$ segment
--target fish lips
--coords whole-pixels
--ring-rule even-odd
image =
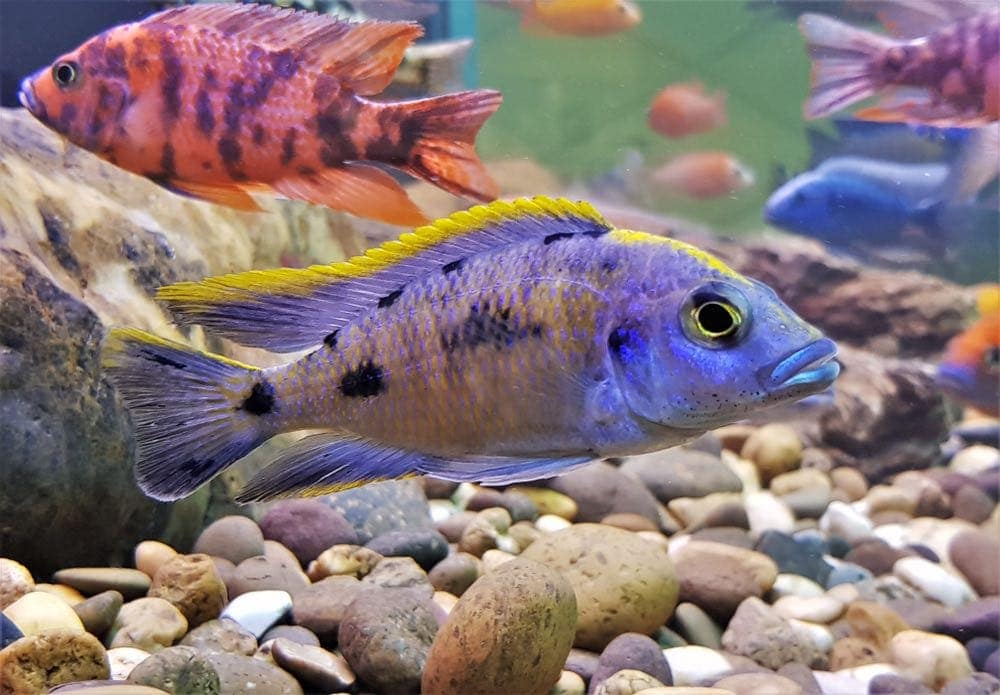
[[[38,112],[38,103],[34,93],[31,78],[29,77],[22,80],[18,94],[19,100],[22,106],[30,112],[34,114]]]
[[[840,372],[840,366],[835,360],[837,353],[836,343],[827,338],[821,338],[795,351],[778,362],[765,377],[765,382],[771,397],[793,397],[802,396],[823,391],[832,385]]]
[[[946,363],[942,363],[938,367],[934,377],[937,385],[944,390],[956,393],[961,393],[970,389],[974,383],[975,379],[972,369],[959,365]]]

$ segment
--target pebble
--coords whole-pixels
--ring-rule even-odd
[[[895,562],[908,554],[903,551],[894,548],[880,538],[866,538],[857,542],[845,556],[845,560],[861,566],[868,570],[875,576],[890,573]]]
[[[750,550],[754,550],[754,542],[744,528],[728,527],[709,527],[696,530],[691,533],[691,537],[696,540],[702,540],[722,543]]]
[[[550,514],[558,516],[569,521],[574,521],[579,511],[579,507],[572,497],[553,489],[524,486],[516,486],[508,489],[508,492],[522,495],[529,499],[535,506],[539,515]]]
[[[57,629],[73,632],[85,632],[84,625],[72,607],[56,596],[44,592],[34,591],[23,596],[8,606],[3,612],[18,628],[23,635],[36,635],[46,630]]]
[[[662,687],[663,683],[647,673],[633,669],[624,669],[610,675],[597,688],[592,691],[593,695],[632,695]]]
[[[300,682],[315,689],[327,692],[351,690],[356,680],[356,676],[345,659],[341,656],[320,647],[300,644],[284,638],[277,638],[271,647],[271,654],[276,664],[297,677]]]
[[[973,476],[1000,466],[1000,450],[994,447],[981,444],[974,444],[958,452],[949,464],[949,469],[955,472]]]
[[[257,640],[255,635],[247,631],[237,623],[229,619],[219,619],[205,622],[187,633],[180,642],[181,645],[193,647],[202,652],[213,651],[220,651],[251,656],[257,649]]]
[[[264,538],[260,527],[252,520],[244,516],[230,515],[218,519],[203,530],[193,546],[193,553],[205,554],[226,559],[238,566],[243,560],[264,554]]]
[[[73,587],[86,595],[91,595],[110,590],[118,591],[125,600],[141,597],[149,590],[151,582],[150,577],[143,572],[133,569],[105,567],[75,567],[60,570],[54,573],[53,577],[54,581]]]
[[[842,615],[845,609],[844,603],[833,597],[825,595],[811,598],[804,598],[796,596],[786,596],[778,599],[772,606],[778,614],[787,619],[795,619],[824,624],[831,623]]]
[[[586,684],[583,678],[578,674],[568,670],[563,670],[560,674],[559,679],[549,692],[549,695],[585,695],[586,691]]]
[[[845,612],[844,618],[852,630],[853,635],[869,642],[880,648],[886,648],[895,634],[910,628],[909,624],[897,613],[887,606],[869,601],[856,601],[849,604]]]
[[[867,569],[849,562],[838,562],[834,567],[827,578],[826,587],[829,588],[844,584],[857,584],[872,579],[873,575]]]
[[[768,557],[774,562],[781,573],[800,575],[819,584],[825,584],[832,569],[831,565],[823,559],[822,552],[810,546],[808,542],[801,542],[788,534],[778,531],[772,530],[764,533],[760,536],[755,546],[756,550]]]
[[[95,595],[73,606],[74,611],[80,619],[86,631],[98,637],[103,636],[113,623],[124,602],[122,595],[118,591],[110,590]]]
[[[293,621],[315,633],[322,643],[335,643],[339,626],[345,612],[362,588],[361,582],[350,576],[333,576],[303,588],[292,594],[292,613]]]
[[[278,560],[261,555],[243,560],[236,568],[233,576],[227,587],[228,594],[231,599],[246,593],[267,590],[283,591],[290,594],[310,584],[308,577],[304,574],[295,559],[291,558],[292,562]]]
[[[559,679],[574,639],[577,603],[572,586],[559,573],[539,563],[519,557],[477,580],[466,592],[452,611],[429,652],[422,679],[422,692],[426,695],[466,692],[504,692],[545,695]]]
[[[260,644],[276,639],[281,638],[300,644],[314,646],[320,646],[320,642],[317,636],[309,630],[301,626],[295,625],[276,625],[267,631],[262,637],[258,638]]]
[[[512,522],[509,512],[502,508],[496,507],[480,511],[465,527],[458,542],[458,550],[480,558],[487,550],[497,548],[499,538],[507,532]]]
[[[995,596],[1000,594],[1000,536],[994,532],[976,530],[962,532],[955,535],[948,548],[948,557],[980,596]]]
[[[515,523],[509,528],[508,533],[513,542],[517,544],[518,548],[522,551],[529,546],[542,535],[542,532],[536,528],[534,522],[524,521],[520,521]]]
[[[816,582],[801,575],[788,573],[779,573],[770,592],[770,598],[776,600],[783,596],[797,596],[803,598],[810,598],[824,595],[824,588]]]
[[[48,593],[59,598],[72,607],[86,599],[77,589],[64,584],[39,583],[35,585],[35,591]]]
[[[105,649],[97,638],[81,630],[69,630],[58,628],[52,628],[40,633],[26,635],[0,651],[0,685],[4,693],[42,693],[56,685],[78,681],[110,678],[110,671]]]
[[[839,536],[852,544],[872,535],[874,524],[862,513],[845,503],[837,501],[832,501],[820,519],[819,524],[821,530],[832,536]]]
[[[950,682],[971,674],[973,669],[967,653],[962,644],[953,638],[917,630],[906,630],[896,634],[888,645],[891,662],[898,667],[903,675],[914,679],[937,691]]]
[[[976,599],[976,594],[964,579],[936,564],[920,557],[904,557],[897,561],[892,569],[894,574],[918,589],[926,596],[947,606],[957,607]]]
[[[325,550],[335,545],[359,543],[357,533],[348,521],[340,514],[319,500],[313,499],[295,499],[276,502],[260,519],[259,526],[264,539],[277,541],[290,550],[302,566],[306,566]]]
[[[775,695],[802,695],[803,689],[799,684],[788,678],[776,674],[758,673],[745,673],[727,676],[714,683],[712,687],[730,691],[737,695],[754,695],[758,694]]]
[[[782,497],[799,491],[815,489],[824,490],[828,492],[832,489],[832,484],[828,475],[816,469],[801,469],[779,475],[770,481],[769,490],[775,495]]]
[[[134,563],[137,569],[152,578],[161,565],[178,554],[176,550],[167,544],[154,540],[146,540],[137,544],[134,553]]]
[[[721,642],[722,630],[705,611],[693,603],[680,602],[675,610],[673,620],[681,634],[689,643],[715,649],[721,649]]]
[[[674,686],[695,686],[702,683],[714,681],[732,672],[733,666],[724,655],[718,651],[706,647],[690,645],[663,649],[664,656],[669,665]]]
[[[383,558],[381,554],[367,548],[355,545],[337,545],[329,548],[319,555],[314,561],[309,564],[307,574],[311,581],[315,582],[330,576],[352,576],[360,579],[369,573]]]
[[[713,493],[723,492],[738,493],[742,491],[742,482],[716,455],[683,448],[674,448],[642,455],[628,457],[619,469],[623,472],[636,477],[647,487],[660,502],[666,504],[677,498],[700,498]]]
[[[557,515],[542,515],[536,520],[535,525],[538,530],[543,533],[554,533],[571,527],[572,523]]]
[[[123,605],[107,635],[107,642],[110,647],[136,647],[149,652],[155,652],[171,645],[187,632],[188,624],[182,613],[171,603],[161,598],[153,597],[145,597],[128,602]]]
[[[479,488],[466,504],[466,509],[472,511],[479,511],[492,507],[502,507],[508,511],[515,522],[523,520],[532,521],[537,518],[539,511],[538,506],[528,494],[520,492],[518,488],[511,488],[502,493],[496,490],[487,488]],[[573,504],[575,515],[575,502]]]
[[[742,530],[750,528],[750,522],[745,508],[741,501],[734,500],[713,506],[698,520],[694,520],[690,527],[692,531],[711,528],[726,527]],[[752,547],[748,534],[743,534],[747,539],[747,547]],[[714,493],[708,497],[716,495],[726,495],[730,493]]]
[[[764,554],[719,543],[691,540],[670,553],[680,586],[679,600],[694,603],[716,618],[725,619],[731,616],[741,602],[749,596],[761,597],[771,588],[777,576],[778,569],[774,562]]]
[[[569,670],[580,675],[583,679],[587,681],[591,680],[599,662],[599,654],[588,650],[584,650],[575,648],[571,648],[565,663],[565,669]]]
[[[956,517],[978,524],[987,521],[994,509],[994,501],[984,492],[974,485],[968,484],[960,487],[952,497],[952,506]]]
[[[493,571],[501,565],[517,557],[516,555],[496,549],[486,550],[481,559],[483,572],[485,574]]]
[[[154,577],[148,593],[149,597],[158,597],[168,600],[181,611],[191,628],[218,617],[228,600],[227,589],[209,556],[204,554],[178,555],[162,564]]]
[[[1000,597],[985,597],[962,606],[950,614],[942,616],[936,620],[933,626],[934,631],[953,636],[963,641],[967,641],[974,637],[982,636],[1000,639]]]
[[[857,509],[864,511],[870,516],[878,512],[893,511],[901,512],[908,518],[915,514],[918,497],[904,488],[888,485],[876,485],[870,489],[864,498],[855,505]]]
[[[24,635],[14,622],[3,613],[0,613],[0,650],[14,642],[24,636]]]
[[[617,528],[595,524],[576,524],[571,528],[544,536],[525,550],[521,557],[543,563],[563,575],[573,587],[577,599],[578,619],[575,646],[597,650],[602,649],[616,636],[625,632],[651,633],[668,619],[676,605],[679,585],[673,566],[666,552],[635,534]]]
[[[793,532],[796,527],[794,515],[787,504],[769,492],[762,491],[748,494],[744,497],[744,504],[751,534],[757,536],[767,531],[772,530],[788,533]]]
[[[758,469],[762,482],[766,484],[774,477],[798,468],[802,458],[802,444],[798,434],[792,427],[779,423],[769,423],[759,428],[748,437],[740,452],[741,458],[752,461]]]
[[[0,612],[23,596],[34,590],[35,583],[29,570],[23,565],[11,559],[5,558],[0,558]]]
[[[824,665],[826,660],[825,653],[818,648],[813,634],[806,632],[778,615],[772,608],[756,597],[750,597],[742,602],[724,632],[722,642],[724,648],[736,654],[748,657],[767,668],[776,669],[789,662],[800,662],[815,668]]]
[[[362,586],[372,586],[396,589],[411,589],[429,599],[433,594],[434,590],[426,573],[411,557],[386,557],[367,575],[361,580]]]
[[[851,502],[861,499],[866,494],[868,487],[868,483],[863,474],[855,468],[847,467],[837,467],[830,471],[830,478],[834,488],[844,493],[844,501]]]
[[[427,499],[419,482],[415,480],[391,480],[367,485],[323,497],[323,501],[340,514],[351,524],[358,536],[358,544],[363,545],[376,536],[394,530],[412,530],[432,527]]]
[[[436,591],[445,591],[460,597],[482,573],[482,564],[479,558],[465,552],[455,552],[438,563],[429,571],[428,578]]]
[[[873,679],[884,674],[899,675],[891,665],[878,663],[832,672],[814,670],[813,674],[824,695],[868,695],[870,684]]]
[[[164,649],[146,658],[132,670],[128,678],[129,683],[158,688],[174,695],[197,694],[214,695],[221,692],[219,677],[214,667],[203,654],[190,647],[176,646]]]
[[[885,651],[874,644],[859,637],[847,636],[839,639],[834,643],[829,656],[829,670],[837,671],[873,663],[879,663],[886,660]]]
[[[975,637],[968,641],[965,645],[967,651],[974,669],[982,672],[989,657],[1000,648],[1000,641],[990,637]]]
[[[869,684],[868,695],[933,695],[934,691],[918,681],[894,674],[881,674],[874,677]]]
[[[783,666],[777,671],[778,675],[783,676],[797,683],[802,689],[803,695],[822,695],[822,692],[811,669],[802,664],[795,663],[791,663]]]
[[[591,678],[588,692],[593,693],[599,689],[602,684],[614,674],[625,669],[637,670],[654,678],[662,685],[672,685],[672,679],[669,666],[659,645],[647,636],[634,633],[625,633],[612,640],[600,655],[598,664]]]
[[[102,680],[76,682],[58,686],[48,691],[50,693],[56,693],[60,695],[74,694],[93,695],[163,695],[163,690],[156,688],[108,679]]]
[[[209,652],[204,654],[205,659],[211,664],[219,678],[219,695],[241,695],[251,691],[256,695],[302,695],[303,690],[294,677],[274,664],[262,659],[223,652]]]
[[[127,679],[136,666],[150,656],[149,652],[133,647],[117,647],[106,651],[109,667],[110,679],[119,681],[123,681]]]
[[[732,492],[718,492],[709,494],[703,497],[683,497],[675,498],[667,503],[667,508],[672,515],[678,519],[685,528],[699,528],[719,524],[749,527],[749,521],[740,494]],[[742,515],[734,514],[735,507],[742,509]]]
[[[410,531],[391,531],[377,536],[368,542],[365,547],[384,556],[409,557],[416,561],[418,565],[425,570],[429,570],[448,555],[448,543],[444,536],[432,529]]]
[[[996,695],[1000,690],[1000,679],[988,673],[974,673],[970,675],[950,682],[946,687],[941,690],[942,695]]]
[[[232,620],[258,639],[272,626],[281,620],[292,609],[292,599],[288,592],[277,590],[266,590],[244,593],[230,601],[220,615],[220,618]]]
[[[572,498],[578,504],[578,512],[574,522],[598,522],[607,515],[618,512],[637,513],[659,524],[659,504],[651,492],[639,481],[606,462],[598,462],[556,477],[548,482],[548,487]]]

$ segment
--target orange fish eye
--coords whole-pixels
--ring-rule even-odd
[[[79,81],[81,74],[80,67],[78,63],[74,61],[60,61],[55,64],[52,69],[52,77],[54,82],[61,88],[67,88],[72,86]]]

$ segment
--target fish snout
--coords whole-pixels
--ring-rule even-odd
[[[21,81],[18,96],[20,102],[23,107],[33,114],[37,112],[37,107],[38,103],[35,95],[31,77],[26,77]]]
[[[764,382],[771,396],[786,397],[802,396],[823,391],[832,385],[840,372],[840,366],[835,360],[837,353],[836,343],[827,338],[820,338],[795,351],[782,359],[765,375]]]

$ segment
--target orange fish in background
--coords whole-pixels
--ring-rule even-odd
[[[659,91],[652,101],[648,113],[648,123],[651,129],[667,137],[680,138],[697,133],[706,132],[725,125],[727,121],[725,102],[727,97],[723,92],[706,93],[702,84],[696,82],[671,84]]]
[[[91,39],[21,83],[21,101],[37,118],[79,145],[124,168],[150,178],[178,192],[243,210],[260,210],[249,192],[267,191],[399,225],[414,226],[427,220],[395,179],[372,163],[384,164],[426,180],[453,194],[486,201],[496,198],[498,189],[473,150],[477,131],[502,102],[497,91],[477,90],[412,101],[379,103],[366,98],[387,88],[407,46],[423,33],[420,25],[408,22],[347,23],[324,15],[263,6],[207,4],[168,9],[139,22],[115,27]]]
[[[522,29],[530,33],[552,33],[579,36],[604,36],[627,30],[639,24],[642,18],[641,9],[631,0],[510,0],[510,6],[522,12]]]
[[[937,369],[936,380],[943,391],[956,400],[995,417],[1000,416],[1000,285],[992,285],[984,288],[978,296],[979,320],[949,342],[944,356]]]
[[[729,153],[718,151],[706,151],[680,155],[652,172],[651,176],[652,180],[667,190],[698,199],[706,199],[724,196],[753,185],[754,179],[752,171]]]

